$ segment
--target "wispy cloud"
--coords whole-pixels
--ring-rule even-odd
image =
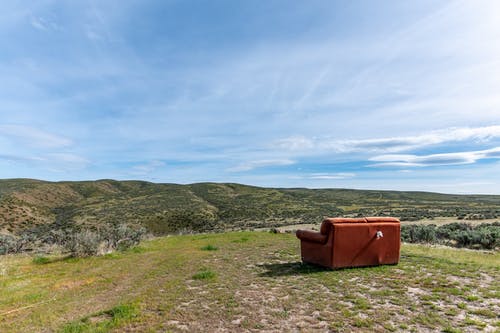
[[[5,161],[18,167],[29,166],[43,169],[58,173],[78,170],[82,170],[90,164],[89,160],[81,156],[71,153],[52,153],[31,155],[27,154],[0,154],[0,161]]]
[[[232,172],[238,172],[249,171],[258,168],[278,166],[284,166],[291,165],[295,163],[295,161],[288,159],[270,159],[266,160],[258,160],[245,162],[233,167],[227,169],[227,171]]]
[[[56,148],[67,147],[73,143],[70,139],[57,135],[30,126],[18,125],[0,125],[0,137],[8,138],[14,142],[14,144],[22,144],[28,146],[44,148]]]
[[[273,145],[274,147],[293,151],[306,150],[317,150],[325,152],[329,151],[342,153],[349,152],[395,152],[406,151],[430,146],[468,141],[478,143],[483,143],[500,138],[500,126],[496,125],[495,126],[475,127],[450,128],[428,132],[419,135],[363,139],[354,139],[338,140],[327,137],[315,137],[311,138],[301,137],[290,137],[276,141]]]
[[[153,172],[159,168],[165,167],[166,165],[167,164],[162,161],[154,160],[147,163],[133,166],[131,172],[130,170],[130,174],[138,176],[142,176],[151,174]]]
[[[281,149],[285,150],[296,151],[312,149],[318,146],[318,139],[313,138],[311,139],[301,136],[294,136],[275,141],[271,146],[273,148]]]
[[[50,153],[49,155],[48,153],[46,160],[54,160],[59,162],[63,162],[68,164],[75,165],[83,166],[89,163],[89,161],[85,158],[81,156],[71,153]]]
[[[313,80],[307,88],[305,93],[298,101],[295,107],[298,109],[302,108],[304,104],[315,92],[320,86],[330,70],[331,65],[329,64],[323,68],[317,76],[317,77],[313,79]]]
[[[39,157],[29,156],[23,156],[11,154],[0,154],[0,160],[3,160],[9,162],[19,162],[31,164],[34,163],[41,162],[45,159]]]
[[[88,9],[86,17],[88,22],[84,26],[85,34],[87,38],[93,42],[108,41],[112,40],[111,34],[107,26],[108,21],[105,17],[104,12],[97,7],[92,4]]]
[[[53,173],[66,173],[79,172],[83,170],[90,164],[89,160],[83,157],[76,154],[70,153],[52,153],[42,156],[40,156],[41,160],[39,165],[45,169]]]
[[[30,19],[30,23],[32,27],[38,30],[43,31],[55,31],[60,29],[59,25],[58,25],[54,19],[38,16],[39,17],[33,16]]]
[[[496,147],[488,150],[473,151],[449,153],[434,154],[426,155],[381,155],[370,158],[370,161],[377,162],[381,162],[369,165],[373,167],[393,166],[402,167],[411,167],[434,166],[452,165],[467,164],[471,164],[483,159],[500,159],[500,147]]]
[[[320,179],[327,180],[333,180],[348,179],[353,178],[357,175],[354,173],[314,173],[309,175],[308,174],[307,178],[311,179],[315,179],[322,180]]]
[[[432,1],[382,3],[317,0],[312,3],[279,0],[255,4],[226,0],[196,3],[198,10],[193,12],[191,2],[104,1],[64,2],[42,0],[27,6],[20,2],[4,3],[0,15],[0,47],[3,51],[0,64],[0,175],[38,177],[52,179],[49,170],[70,170],[62,174],[68,178],[154,177],[158,181],[181,182],[204,181],[232,181],[278,186],[351,186],[423,188],[439,172],[439,178],[469,177],[471,171],[487,165],[488,174],[476,171],[469,184],[488,178],[497,184],[500,179],[492,164],[479,161],[497,158],[492,148],[500,146],[500,26],[498,2]],[[366,164],[387,166],[392,163],[411,171],[411,175],[388,168],[365,168]],[[433,168],[411,166],[439,165]]]

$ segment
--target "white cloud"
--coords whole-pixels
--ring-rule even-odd
[[[446,165],[473,164],[482,159],[500,159],[500,147],[495,148],[486,150],[462,152],[424,155],[400,155],[396,154],[392,155],[381,155],[370,158],[370,161],[379,162],[374,164],[368,165],[374,167],[388,166],[409,167],[414,167]]]
[[[59,26],[53,18],[44,17],[38,16],[39,17],[32,16],[30,19],[30,23],[32,27],[36,29],[41,31],[58,30],[61,28]]]
[[[89,160],[83,157],[76,154],[70,153],[51,153],[44,156],[40,156],[41,160],[39,164],[48,171],[58,173],[62,173],[80,171],[86,168],[90,164]]]
[[[15,162],[30,163],[34,163],[43,161],[43,159],[39,157],[33,156],[23,156],[12,154],[0,154],[0,160],[4,160],[10,162]]]
[[[32,17],[30,21],[31,25],[36,29],[45,31],[49,29],[47,27],[46,25],[43,21],[43,19],[39,18]]]
[[[494,125],[495,126],[450,128],[427,132],[419,135],[365,139],[358,139],[338,140],[327,137],[318,137],[309,139],[305,137],[291,137],[274,141],[273,146],[277,148],[291,151],[298,150],[311,150],[321,152],[329,152],[329,151],[342,153],[351,152],[397,152],[404,151],[436,145],[467,141],[471,141],[475,143],[484,143],[500,137],[500,126]]]
[[[88,159],[73,153],[57,153],[37,154],[31,155],[27,154],[0,154],[0,161],[5,161],[11,164],[15,165],[15,169],[27,167],[33,167],[43,169],[48,171],[61,173],[62,172],[81,170],[88,166],[90,162]]]
[[[227,171],[232,172],[238,172],[249,171],[258,168],[277,166],[282,166],[291,165],[295,163],[295,161],[287,159],[267,159],[265,160],[257,160],[253,161],[245,162],[233,167],[227,169]]]
[[[30,126],[18,125],[0,125],[0,138],[3,136],[13,141],[16,145],[20,143],[27,146],[42,148],[56,148],[67,147],[73,143],[70,139],[47,132]]]
[[[77,165],[84,165],[90,162],[85,158],[75,154],[71,153],[51,153],[47,155],[47,160],[52,160],[60,162]]]
[[[134,175],[141,175],[141,176],[150,174],[151,173],[159,168],[166,166],[164,162],[156,160],[153,160],[148,163],[144,164],[137,165],[132,167],[132,170],[129,172]]]
[[[280,149],[289,150],[303,150],[310,149],[314,148],[315,144],[313,139],[309,139],[302,136],[293,136],[295,137],[291,137],[278,140],[274,142],[272,146]]]
[[[33,166],[30,176],[44,175],[38,171],[56,163],[82,165],[77,158],[49,155],[61,151],[82,152],[89,160],[101,162],[88,169],[87,175],[109,173],[106,177],[154,174],[174,182],[212,179],[253,182],[251,170],[273,166],[308,163],[319,173],[303,177],[293,186],[336,184],[342,175],[328,172],[350,170],[335,162],[366,163],[370,156],[406,154],[371,163],[408,167],[423,165],[445,165],[477,161],[480,155],[463,153],[455,156],[417,156],[422,150],[443,153],[460,150],[478,151],[499,145],[500,105],[500,36],[499,3],[494,1],[476,3],[464,1],[379,4],[364,3],[346,7],[324,2],[326,10],[304,2],[302,10],[292,9],[301,19],[288,21],[298,27],[307,13],[321,13],[301,36],[277,29],[289,24],[275,24],[276,18],[268,13],[255,13],[262,25],[249,25],[258,30],[242,43],[236,30],[222,46],[213,42],[210,28],[192,26],[195,31],[208,31],[201,55],[190,31],[172,39],[167,25],[162,36],[137,31],[128,23],[139,11],[147,13],[147,3],[125,2],[87,2],[66,4],[50,1],[39,1],[29,6],[7,4],[0,16],[0,26],[5,36],[0,47],[11,50],[0,64],[0,121],[13,127],[0,126],[0,159],[9,161],[1,173],[16,176],[11,164]],[[130,167],[128,161],[149,161],[154,159],[190,162],[197,168],[162,168],[146,162]],[[254,173],[263,179],[260,185],[279,184],[277,175],[265,176],[271,172],[297,174],[300,170],[269,168]],[[376,173],[394,171],[367,168],[348,181],[361,188]],[[421,175],[426,169],[411,168],[419,187],[434,174]],[[344,14],[348,19],[339,26],[331,13]],[[24,42],[42,38],[44,46]],[[291,14],[287,5],[279,20]],[[408,184],[409,179],[398,179],[398,186]],[[67,176],[81,178],[82,170]],[[140,37],[144,44],[137,48],[136,37]],[[48,33],[65,30],[55,38]],[[376,15],[369,15],[373,7],[379,8]],[[149,17],[152,26],[157,25],[154,17]],[[292,184],[282,179],[280,185]]]
[[[325,179],[323,180],[330,179],[348,179],[353,178],[357,175],[353,173],[314,173],[307,176],[307,178],[312,179]]]

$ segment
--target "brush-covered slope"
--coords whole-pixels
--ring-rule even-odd
[[[319,223],[323,216],[390,215],[399,217],[406,221],[443,216],[460,219],[490,219],[500,217],[500,196],[469,195],[465,196],[418,192],[376,191],[338,189],[287,189],[265,188],[235,184],[202,183],[186,185],[170,184],[159,184],[140,181],[123,181],[107,180],[72,182],[49,182],[25,179],[0,180],[0,232],[16,233],[33,228],[75,228],[91,226],[96,228],[104,223],[118,224],[125,223],[146,226],[149,230],[159,234],[182,231],[203,231],[276,226],[304,223]]]

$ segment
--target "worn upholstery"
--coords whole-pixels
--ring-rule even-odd
[[[301,242],[301,255],[303,261],[331,268],[354,267],[387,264],[398,264],[400,252],[400,222],[397,218],[387,217],[367,217],[365,218],[328,218],[323,221],[319,232],[304,230],[297,230],[296,234]]]

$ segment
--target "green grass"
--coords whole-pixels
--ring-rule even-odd
[[[149,332],[210,331],[224,330],[231,331],[257,330],[278,331],[399,331],[440,331],[453,332],[497,328],[498,318],[493,310],[500,287],[500,253],[496,253],[402,244],[401,262],[397,265],[353,269],[329,270],[301,263],[299,242],[294,235],[262,232],[234,232],[230,233],[162,237],[141,243],[138,249],[107,256],[78,259],[50,256],[50,264],[35,264],[29,255],[12,255],[0,257],[0,332],[119,332],[126,331]],[[200,251],[207,244],[216,244],[220,251]]]
[[[233,240],[232,242],[235,243],[244,243],[248,241],[249,241],[249,237],[241,237],[241,238]]]
[[[210,280],[215,278],[216,277],[216,273],[212,271],[207,269],[203,269],[192,276],[193,279],[198,280]]]
[[[125,305],[118,305],[109,310],[99,312],[91,316],[85,317],[80,320],[73,322],[71,322],[63,326],[60,331],[62,333],[76,333],[97,332],[102,333],[109,332],[113,329],[122,325],[132,320],[137,314],[137,306],[127,304]]]
[[[38,256],[34,257],[33,260],[32,260],[34,264],[38,264],[40,265],[50,263],[50,259],[48,257],[42,256]]]
[[[208,251],[214,251],[218,250],[218,247],[216,246],[210,245],[211,244],[201,247],[201,250]]]
[[[354,321],[353,326],[359,328],[369,328],[373,326],[373,321],[367,318],[355,318]]]
[[[468,326],[466,327],[474,326],[478,328],[484,328],[486,325],[487,324],[483,322],[476,319],[470,318],[471,317],[466,317],[463,323],[463,326]]]
[[[476,295],[468,295],[464,298],[468,301],[471,302],[479,300],[479,297]]]

